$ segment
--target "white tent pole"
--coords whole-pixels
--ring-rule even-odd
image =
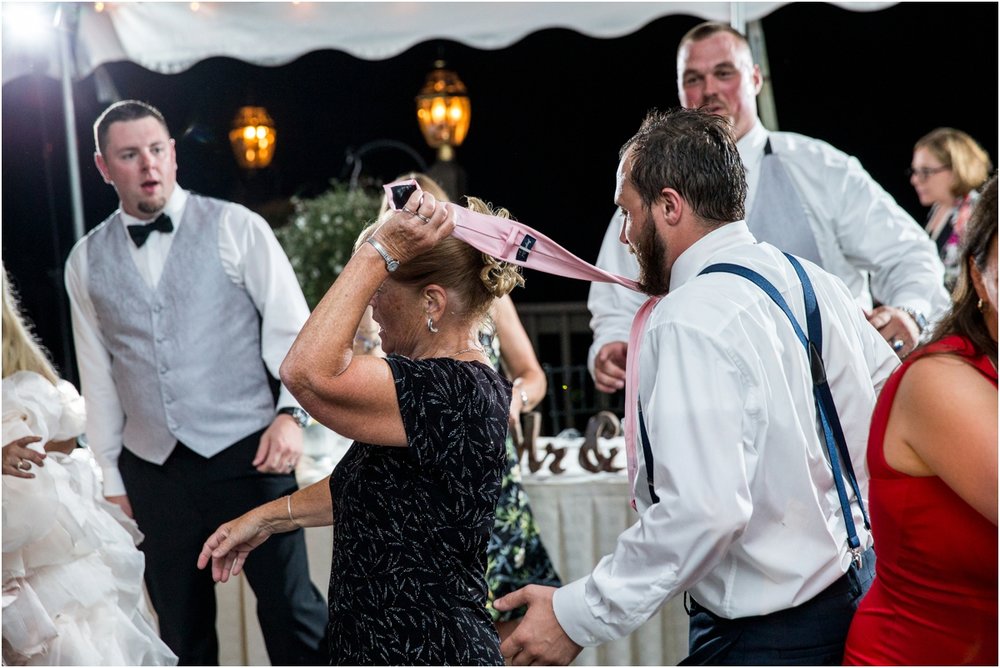
[[[754,62],[760,67],[763,83],[761,91],[757,96],[758,114],[764,126],[773,131],[778,131],[778,124],[764,36],[760,19],[746,22],[745,4],[741,2],[730,2],[730,25],[746,37],[749,44]]]
[[[744,2],[730,2],[730,26],[742,34],[746,35],[746,22],[744,6]]]
[[[73,222],[74,240],[79,239],[85,234],[78,150],[77,145],[78,141],[75,122],[75,109],[72,86],[72,78],[73,70],[71,54],[71,41],[75,23],[66,14],[66,3],[61,3],[57,10],[56,19],[61,75],[62,101],[66,136],[67,154]]]
[[[757,96],[758,113],[763,125],[771,131],[778,131],[779,129],[775,102],[764,35],[760,19],[748,23],[746,34],[754,60],[760,67],[763,82],[761,91]]]

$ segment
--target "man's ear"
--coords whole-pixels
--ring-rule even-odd
[[[95,163],[105,183],[113,185],[106,163],[100,152],[95,152],[94,157]]]
[[[661,191],[661,199],[658,205],[663,214],[665,222],[669,225],[676,225],[680,220],[684,204],[683,200],[677,191],[671,188],[664,187]]]
[[[752,81],[753,83],[755,96],[760,94],[763,86],[763,76],[760,68],[758,64],[754,64],[753,67]]]

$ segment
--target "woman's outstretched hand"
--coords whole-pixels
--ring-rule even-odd
[[[205,541],[197,562],[197,568],[204,569],[211,560],[213,581],[218,582],[227,582],[231,576],[239,575],[249,553],[268,539],[273,532],[258,516],[257,511],[251,511],[238,518],[222,525]]]

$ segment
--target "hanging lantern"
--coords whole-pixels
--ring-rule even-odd
[[[465,138],[469,128],[471,115],[471,104],[464,84],[454,71],[446,69],[444,60],[436,60],[424,86],[416,97],[417,117],[426,142],[430,147],[439,149],[438,156],[440,160],[450,160],[453,154],[452,148],[461,145]]]
[[[229,136],[236,160],[243,169],[258,169],[266,167],[270,164],[274,153],[276,134],[274,123],[264,107],[250,106],[244,106],[239,109],[233,122],[233,128],[230,132]]]

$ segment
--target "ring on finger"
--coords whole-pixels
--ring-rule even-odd
[[[403,211],[413,216],[418,218],[425,223],[430,223],[430,218],[421,214],[415,210],[411,210],[403,206]]]
[[[17,469],[23,471],[28,471],[31,467],[31,463],[27,460],[21,458],[17,465]]]
[[[892,343],[892,347],[894,351],[898,352],[902,350],[905,345],[904,341],[900,339],[895,339]]]

